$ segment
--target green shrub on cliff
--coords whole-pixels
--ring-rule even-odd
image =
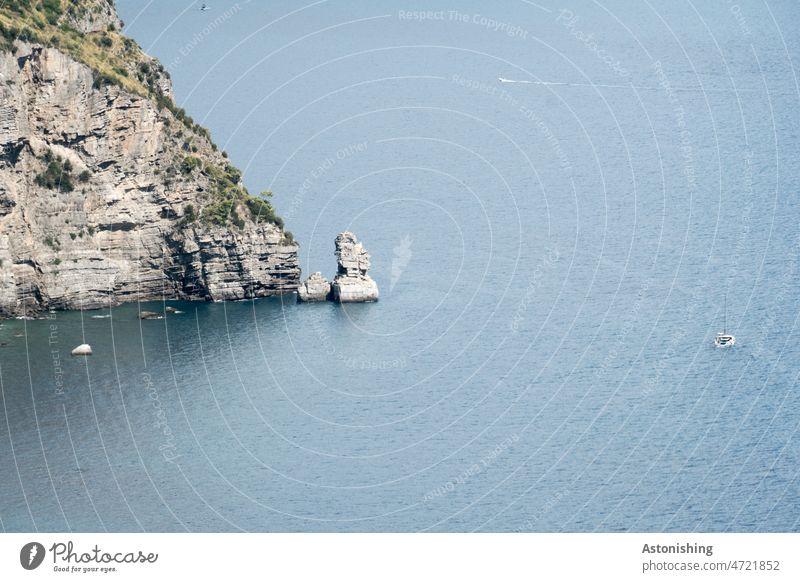
[[[31,9],[32,1],[30,0],[7,0],[4,4],[7,9],[20,13],[22,13]]]
[[[184,227],[195,222],[197,220],[197,216],[194,205],[190,204],[186,204],[184,208],[184,212],[183,216],[178,223],[179,227]]]
[[[202,220],[208,223],[219,225],[225,225],[229,219],[234,208],[235,199],[228,197],[220,197],[211,204],[203,208],[201,216]]]
[[[61,0],[42,0],[42,8],[45,14],[46,19],[51,25],[55,25],[62,13]]]
[[[274,208],[268,200],[259,197],[249,196],[244,200],[254,221],[259,222],[269,222],[275,224],[283,229],[284,224],[282,218],[276,214]]]
[[[117,77],[103,72],[97,71],[92,71],[93,77],[93,88],[97,89],[101,88],[105,86],[114,85],[120,85],[119,81]]]
[[[72,166],[69,160],[63,161],[59,156],[55,156],[52,152],[48,150],[41,159],[45,162],[46,166],[44,171],[35,176],[34,181],[37,185],[48,189],[69,192],[74,191],[74,186],[72,180]]]
[[[193,156],[186,156],[183,160],[181,164],[181,172],[185,174],[191,174],[194,170],[202,165],[202,162],[197,158]]]
[[[0,50],[12,52],[14,43],[17,40],[24,42],[39,42],[39,36],[26,26],[15,26],[11,24],[7,24],[0,20]]]

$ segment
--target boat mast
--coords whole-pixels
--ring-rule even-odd
[[[726,325],[727,323],[727,293],[725,294],[724,305],[724,323],[723,334],[727,335]]]

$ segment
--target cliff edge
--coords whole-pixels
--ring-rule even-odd
[[[0,263],[0,316],[30,315],[45,309],[99,308],[125,301],[168,298],[227,300],[273,295],[296,290],[299,280],[297,246],[269,202],[269,192],[253,197],[241,183],[241,174],[212,143],[209,133],[174,104],[169,76],[159,62],[144,54],[135,42],[118,33],[119,22],[111,2],[100,0],[31,2],[18,0],[0,5]]]

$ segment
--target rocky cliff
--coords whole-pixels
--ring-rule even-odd
[[[266,198],[251,196],[241,184],[241,176],[211,141],[208,132],[173,104],[169,77],[158,63],[142,53],[136,44],[116,32],[118,21],[112,5],[104,0],[49,4],[59,11],[39,28],[15,28],[15,14],[25,14],[26,7],[0,8],[0,27],[5,43],[0,51],[0,316],[29,315],[44,309],[96,308],[124,301],[169,298],[228,300],[279,294],[297,289],[299,278],[297,246]]]

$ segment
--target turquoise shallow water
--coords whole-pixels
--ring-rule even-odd
[[[795,332],[800,305],[798,207],[799,88],[792,65],[798,58],[798,7],[794,2],[668,5],[576,2],[566,8],[512,1],[489,7],[477,2],[399,6],[395,3],[216,2],[204,13],[192,2],[148,3],[117,0],[127,31],[172,71],[178,103],[210,130],[243,172],[251,191],[273,190],[275,203],[301,245],[302,269],[334,275],[333,238],[344,228],[356,232],[371,253],[382,300],[373,305],[295,305],[293,297],[227,304],[173,303],[184,312],[159,321],[138,321],[135,303],[106,312],[57,313],[48,321],[7,321],[0,327],[2,396],[0,423],[0,524],[5,530],[214,531],[797,531],[800,527],[800,400]],[[736,348],[718,351],[711,342],[723,321],[726,294],[729,330],[737,336]],[[96,352],[88,359],[69,358],[69,350],[87,340]]]

